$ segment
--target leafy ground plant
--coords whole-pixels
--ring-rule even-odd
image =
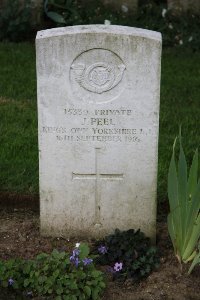
[[[101,293],[105,287],[103,273],[95,268],[92,257],[89,254],[89,247],[85,244],[81,244],[73,250],[71,255],[65,252],[59,252],[55,250],[50,254],[43,253],[39,255],[33,260],[14,259],[6,261],[0,261],[0,286],[15,290],[21,290],[25,296],[34,296],[38,295],[47,297],[51,295],[57,300],[68,300],[99,299]]]
[[[170,207],[170,212],[168,216],[168,228],[176,256],[181,265],[182,262],[186,263],[193,260],[193,262],[189,270],[189,274],[196,264],[200,263],[200,249],[197,249],[198,242],[200,238],[200,179],[198,179],[198,151],[195,152],[189,174],[189,178],[187,175],[187,165],[185,156],[182,145],[181,129],[179,135],[180,149],[178,164],[176,168],[175,153],[176,138],[173,147],[173,151],[168,176],[168,195]]]
[[[102,265],[109,265],[108,269],[113,275],[114,279],[124,279],[131,278],[135,281],[137,281],[148,276],[152,271],[159,266],[159,259],[158,254],[156,248],[151,246],[149,238],[145,237],[144,233],[139,230],[135,231],[131,229],[127,231],[121,231],[116,229],[114,234],[106,236],[104,240],[98,242],[96,246],[100,255],[96,261]]]

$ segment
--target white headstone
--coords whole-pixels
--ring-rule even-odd
[[[60,236],[82,236],[99,237],[112,232],[116,228],[123,230],[133,228],[140,229],[153,239],[155,235],[156,219],[157,159],[159,116],[161,37],[160,33],[141,29],[118,26],[88,25],[52,29],[38,32],[36,40],[37,54],[38,111],[39,119],[40,190],[41,233],[45,235]]]

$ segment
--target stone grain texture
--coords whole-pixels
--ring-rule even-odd
[[[160,33],[141,29],[118,26],[88,25],[52,29],[38,32],[36,40],[39,132],[40,180],[40,201],[41,231],[42,235],[63,236],[85,236],[98,238],[112,232],[116,228],[123,230],[133,228],[142,230],[155,240],[156,226],[157,157],[159,122],[160,67],[161,49],[161,37]]]

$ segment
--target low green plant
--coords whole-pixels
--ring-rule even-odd
[[[0,261],[0,286],[11,289],[23,291],[23,295],[30,296],[40,295],[45,296],[52,295],[56,300],[60,300],[62,299],[67,300],[98,299],[105,286],[103,274],[102,272],[97,270],[94,265],[93,260],[89,254],[89,247],[85,244],[81,244],[79,248],[75,248],[71,256],[68,253],[55,250],[50,254],[41,253],[33,260],[13,259],[6,261]]]
[[[182,47],[187,47],[191,48],[195,51],[200,48],[200,41],[199,32],[200,20],[199,15],[189,12],[178,15],[174,14],[173,10],[168,9],[167,6],[166,1],[160,1],[152,0],[140,1],[138,8],[137,13],[123,12],[121,9],[113,10],[104,5],[102,0],[87,0],[87,10],[85,6],[85,1],[69,0],[45,0],[44,9],[45,14],[58,26],[68,25],[91,24],[104,24],[105,20],[109,20],[114,25],[120,25],[143,28],[162,32],[163,39],[163,45],[169,47],[175,46]]]
[[[168,216],[168,228],[176,256],[180,264],[194,260],[188,273],[190,273],[196,264],[200,263],[200,252],[197,247],[200,236],[200,179],[198,179],[198,151],[195,152],[189,173],[189,177],[187,174],[187,164],[182,145],[181,129],[179,135],[180,151],[178,165],[176,167],[175,154],[176,138],[173,147],[173,151],[168,174],[168,195],[170,207],[170,212]]]
[[[102,265],[110,265],[109,270],[113,275],[113,279],[124,279],[131,278],[135,281],[137,281],[148,276],[153,270],[159,266],[159,259],[157,251],[155,247],[151,246],[150,239],[145,237],[144,233],[139,230],[135,231],[131,229],[127,231],[121,231],[116,229],[114,233],[105,237],[105,239],[97,242],[96,246],[100,255],[96,261]]]

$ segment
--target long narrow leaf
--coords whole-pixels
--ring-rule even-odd
[[[189,269],[188,273],[189,275],[197,264],[200,264],[200,253],[198,253],[195,257]]]
[[[170,212],[172,213],[172,217],[171,220],[173,220],[174,231],[175,233],[176,239],[175,241],[176,245],[176,249],[180,249],[181,244],[182,246],[182,227],[181,218],[180,207],[178,191],[178,180],[176,167],[175,158],[175,152],[176,138],[173,145],[173,151],[171,160],[169,168],[168,179],[168,195],[170,206]]]
[[[169,213],[167,218],[168,228],[170,236],[174,249],[175,253],[177,252],[176,239],[176,235],[174,226],[172,213]]]
[[[175,156],[174,151],[175,153],[176,138],[173,146],[173,150],[172,157],[170,163],[168,175],[168,195],[170,207],[170,211],[173,211],[178,205],[178,181],[176,167],[175,160]]]
[[[200,208],[200,182],[199,182],[196,188],[195,195],[194,193],[191,201],[189,209],[188,207],[187,226],[187,231],[185,239],[184,248],[185,249],[189,247],[188,245],[190,244],[190,248],[195,247],[196,245],[195,243],[191,244],[192,241],[191,238],[193,232],[196,227],[196,222],[198,225],[199,221],[199,216],[198,216]],[[186,259],[188,258],[185,256],[189,255],[188,250],[187,251],[187,255],[186,254],[186,250],[185,250],[183,255],[185,260]],[[200,236],[200,228],[199,230],[199,238]]]
[[[197,179],[198,171],[198,150],[196,150],[194,155],[193,158],[192,164],[190,169],[188,183],[188,198],[190,199],[192,198],[192,194],[195,189],[195,186],[196,188],[198,177]]]
[[[198,199],[194,197],[195,194],[197,190],[197,182],[198,162],[198,151],[196,150],[195,154],[194,154],[192,163],[189,174],[188,185],[187,184],[188,187],[187,192],[188,190],[187,201],[187,209],[186,228],[184,245],[184,249],[186,249],[188,243],[191,235],[193,224],[193,219],[191,219],[193,209],[194,201],[198,201]],[[197,196],[198,198],[198,193]]]
[[[183,261],[186,262],[190,259],[189,258],[194,250],[195,250],[197,243],[200,237],[200,215],[199,213],[198,217],[194,223],[192,229],[191,235],[182,257]]]
[[[187,262],[195,258],[191,267],[190,272],[197,262],[195,256],[200,250],[197,250],[197,244],[200,239],[200,179],[197,183],[198,173],[198,151],[195,152],[189,173],[189,177],[187,181],[187,164],[181,141],[181,128],[179,135],[180,144],[180,148],[178,164],[178,168],[176,170],[175,149],[176,139],[173,146],[173,151],[168,174],[168,195],[170,207],[170,213],[168,216],[168,229],[174,248],[177,257],[179,261]]]
[[[181,220],[182,236],[182,240],[181,247],[182,245],[181,254],[184,249],[183,248],[186,230],[187,210],[187,165],[184,152],[183,149],[182,145],[181,128],[180,130],[179,137],[180,147],[180,151],[178,165],[178,198],[181,214],[180,213]]]

